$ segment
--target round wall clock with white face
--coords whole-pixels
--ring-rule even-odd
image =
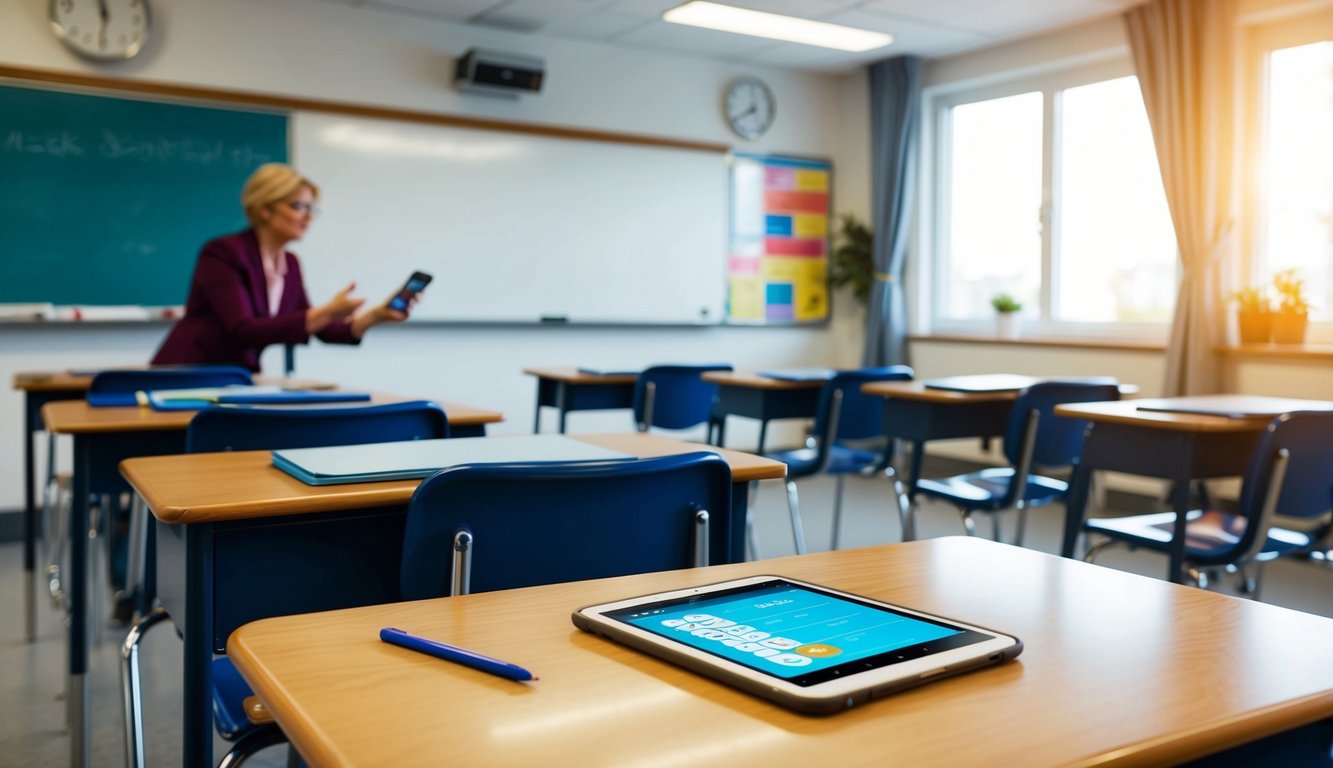
[[[776,106],[775,99],[772,92],[764,82],[754,77],[743,77],[732,82],[727,91],[725,103],[725,113],[731,128],[735,133],[743,138],[752,140],[758,138],[766,132],[772,124],[775,116]]]
[[[141,51],[147,40],[150,22],[149,0],[50,0],[50,17],[54,33],[65,44],[78,54],[91,59],[102,61],[126,60],[133,57]]]

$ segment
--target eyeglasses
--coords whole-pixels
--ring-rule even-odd
[[[308,214],[313,217],[318,215],[319,210],[314,204],[301,201],[289,201],[284,204],[291,210],[299,214]]]

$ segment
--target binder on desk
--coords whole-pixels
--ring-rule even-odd
[[[1018,391],[1027,388],[1040,380],[1035,377],[1011,374],[981,374],[956,376],[932,379],[923,382],[924,388],[937,390],[974,393]]]
[[[500,438],[459,438],[282,450],[272,451],[273,466],[309,485],[324,485],[424,478],[446,467],[462,464],[523,462],[530,463],[555,463],[632,460],[637,457],[558,435],[532,435]]]
[[[759,375],[766,378],[782,381],[800,382],[817,381],[826,381],[832,378],[837,373],[836,369],[819,367],[781,369],[758,371]]]

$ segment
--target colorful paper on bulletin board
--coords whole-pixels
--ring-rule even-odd
[[[823,322],[828,319],[828,274],[831,164],[825,161],[769,156],[735,155],[731,171],[731,217],[727,320],[743,323],[769,324]]]

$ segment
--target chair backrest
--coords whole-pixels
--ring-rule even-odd
[[[865,394],[861,391],[863,384],[880,381],[912,380],[914,371],[906,365],[892,366],[868,368],[838,372],[824,384],[820,392],[815,417],[814,434],[821,446],[828,441],[862,440],[875,438],[884,435],[883,409],[885,397]]]
[[[459,594],[684,568],[701,563],[701,556],[726,550],[731,514],[731,467],[717,454],[703,452],[639,460],[559,464],[546,463],[461,465],[445,469],[421,482],[408,507],[400,580],[404,600],[453,595],[452,583],[460,585]]]
[[[444,438],[448,437],[448,424],[445,412],[434,402],[410,401],[366,406],[305,408],[214,406],[201,410],[191,421],[187,430],[186,449],[189,453],[241,450],[286,449]]]
[[[100,372],[93,377],[89,391],[93,393],[133,392],[172,389],[201,388],[253,384],[252,374],[247,370],[238,366],[219,365],[158,368],[131,370],[109,370]]]
[[[1031,414],[1037,412],[1038,418],[1030,456],[1030,465],[1034,467],[1056,468],[1072,465],[1081,455],[1087,421],[1054,416],[1053,409],[1057,404],[1119,400],[1120,396],[1117,380],[1108,377],[1061,381],[1047,381],[1034,384],[1021,392],[1011,409],[1004,439],[1004,454],[1015,468],[1022,464],[1025,445],[1025,436]]]
[[[1245,530],[1233,551],[1257,554],[1264,542],[1264,535],[1271,524],[1273,515],[1310,520],[1326,516],[1333,508],[1333,437],[1333,411],[1317,412],[1310,411],[1284,414],[1271,421],[1261,434],[1244,477],[1239,504],[1240,514],[1248,519]],[[1278,494],[1270,504],[1270,493]]]
[[[698,365],[661,365],[648,367],[640,373],[635,386],[633,408],[635,422],[641,430],[654,426],[666,429],[684,429],[709,421],[718,389],[716,384],[701,380],[703,372],[733,370],[729,364],[702,364]]]

